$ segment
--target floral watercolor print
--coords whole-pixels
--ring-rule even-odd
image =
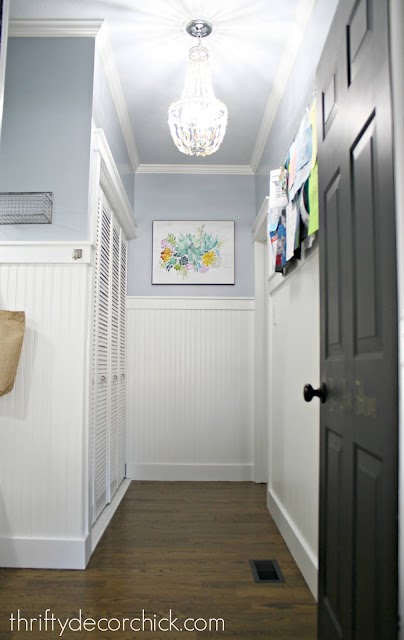
[[[177,237],[170,232],[161,242],[160,266],[168,272],[173,268],[181,277],[186,278],[193,272],[207,273],[212,268],[216,268],[220,267],[222,261],[220,252],[223,242],[217,235],[213,235],[206,232],[206,225],[201,225],[196,234],[187,233],[187,234],[180,233]]]
[[[234,221],[195,222],[191,221],[153,221],[153,284],[234,284]]]

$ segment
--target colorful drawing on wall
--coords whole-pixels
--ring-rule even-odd
[[[153,221],[153,263],[152,284],[234,284],[234,221]]]

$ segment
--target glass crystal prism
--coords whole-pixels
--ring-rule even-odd
[[[228,116],[227,107],[214,96],[208,59],[208,50],[200,45],[191,48],[185,85],[181,98],[170,105],[168,112],[168,123],[173,140],[179,150],[183,153],[188,155],[207,156],[217,151],[224,137],[226,129]]]

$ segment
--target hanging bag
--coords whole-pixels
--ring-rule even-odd
[[[7,394],[13,389],[22,347],[25,329],[25,312],[21,311],[0,311],[0,396]]]

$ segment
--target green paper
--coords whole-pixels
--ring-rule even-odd
[[[318,178],[318,164],[316,163],[315,167],[312,169],[309,180],[308,190],[309,212],[309,218],[308,235],[311,235],[316,232],[319,228],[319,209]]]
[[[318,146],[317,139],[317,128],[316,130],[317,124],[316,103],[316,99],[315,99],[310,110],[310,121],[312,128],[312,156],[311,169],[313,169],[317,162],[317,150]]]

